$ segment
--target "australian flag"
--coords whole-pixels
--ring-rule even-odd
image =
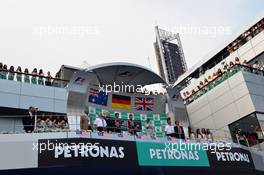
[[[98,89],[90,88],[89,93],[89,97],[88,101],[95,104],[107,106],[108,95],[105,92],[101,91],[96,90]]]
[[[153,111],[154,105],[154,100],[153,98],[145,97],[135,97],[135,105],[137,110],[140,111]]]

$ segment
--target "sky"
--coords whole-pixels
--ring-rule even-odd
[[[44,72],[51,71],[53,74],[58,71],[62,64],[79,67],[111,62],[129,62],[139,64],[150,68],[157,72],[157,66],[153,43],[155,40],[155,33],[154,29],[155,25],[180,34],[182,44],[187,64],[189,68],[217,48],[224,47],[223,42],[234,40],[234,36],[238,36],[245,26],[253,22],[259,17],[264,14],[264,0],[258,0],[181,0],[72,0],[0,0],[0,62],[10,65],[26,67],[31,70],[35,67],[44,69]]]

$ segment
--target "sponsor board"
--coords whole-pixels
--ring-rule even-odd
[[[179,144],[174,143],[172,147],[167,145],[171,143],[151,142],[137,142],[137,147],[138,159],[139,165],[144,166],[180,166],[184,167],[188,166],[197,167],[209,167],[209,162],[207,156],[206,151],[205,151],[201,149],[200,150],[190,149],[187,148],[182,150],[175,148],[179,148]]]
[[[39,140],[38,151],[38,166],[41,167],[59,166],[86,165],[138,165],[136,147],[136,143],[131,141],[106,140],[98,139],[76,138],[70,139],[57,139],[43,140]]]
[[[223,168],[244,168],[253,169],[255,168],[254,165],[251,154],[249,151],[239,148],[230,148],[232,149],[212,150],[214,151],[208,150],[207,152],[209,161],[212,168],[218,168],[216,167]]]

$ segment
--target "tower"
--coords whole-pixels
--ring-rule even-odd
[[[174,34],[171,32],[161,29],[157,26],[155,28],[156,37],[156,41],[154,44],[155,51],[159,72],[160,76],[168,82],[166,83],[172,84],[177,80],[179,76],[185,72],[186,72],[187,68],[187,67],[180,39],[179,34]]]

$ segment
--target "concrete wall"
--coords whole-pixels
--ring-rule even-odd
[[[228,124],[229,124],[255,111],[264,112],[264,78],[263,76],[250,73],[242,71],[240,71],[205,94],[197,99],[193,102],[186,106],[190,121],[191,125],[195,128],[209,128],[217,130],[222,130],[220,134],[223,136],[223,130],[228,131]]]
[[[31,84],[21,82],[6,80],[2,80],[1,78],[0,83],[0,106],[3,107],[15,108],[24,109],[28,109],[29,106],[34,106],[38,107],[40,111],[44,111],[60,113],[66,113],[67,96],[67,92],[66,89],[62,88],[51,87]]]

